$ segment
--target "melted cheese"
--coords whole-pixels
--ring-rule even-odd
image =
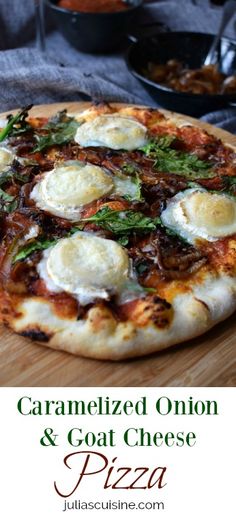
[[[41,278],[44,279],[48,289],[53,292],[58,292],[65,291],[76,296],[81,304],[87,304],[98,298],[108,299],[109,295],[120,292],[129,275],[129,260],[127,252],[120,245],[113,241],[101,238],[89,233],[78,232],[72,237],[61,239],[54,247],[49,249],[43,253],[43,258],[38,265],[38,271]]]
[[[95,147],[99,146],[106,147],[116,150],[122,149],[127,150],[133,150],[143,146],[146,142],[147,128],[142,124],[133,118],[129,117],[114,115],[101,115],[90,121],[83,123],[78,129],[76,133],[75,140],[77,143],[84,147],[90,146]]]
[[[43,179],[34,188],[30,196],[36,203],[42,209],[71,220],[78,220],[82,206],[108,194],[113,188],[113,182],[111,177],[100,167],[93,165],[76,162],[72,165],[67,165],[61,166],[44,175]]]
[[[203,238],[209,241],[213,241],[219,238],[231,235],[236,232],[236,203],[234,199],[226,195],[222,194],[211,193],[200,189],[189,189],[174,196],[165,210],[161,214],[162,222],[168,227],[178,232],[180,235],[191,243],[197,238]]]
[[[12,152],[6,148],[2,147],[0,147],[0,172],[4,170],[5,168],[11,164],[14,159],[14,156]]]
[[[113,192],[117,195],[124,196],[129,196],[130,199],[137,199],[139,196],[139,187],[132,177],[128,177],[122,176],[123,177],[113,176],[113,180],[114,188]]]

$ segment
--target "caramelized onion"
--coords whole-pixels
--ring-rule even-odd
[[[202,252],[192,246],[183,244],[178,238],[169,237],[159,230],[156,235],[153,234],[144,240],[135,244],[137,245],[129,250],[130,255],[136,265],[145,262],[146,264],[146,269],[144,276],[155,270],[159,271],[162,278],[166,280],[177,279],[183,279],[187,277],[198,270],[207,262],[207,258],[202,253]]]
[[[147,68],[144,72],[148,78],[157,83],[162,84],[174,90],[184,92],[195,94],[206,94],[210,95],[221,94],[236,94],[236,76],[232,76],[228,77],[219,71],[216,65],[207,65],[195,70],[189,69],[184,66],[184,64],[174,59],[170,59],[166,64],[157,64],[149,61]]]

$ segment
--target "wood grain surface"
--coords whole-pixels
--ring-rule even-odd
[[[0,386],[7,386],[236,386],[236,319],[235,314],[226,321],[218,325],[206,334],[189,342],[144,358],[115,363],[75,357],[64,352],[58,352],[14,334],[6,328],[0,328]],[[70,113],[77,112],[86,108],[89,103],[66,103],[40,106],[35,106],[32,110],[32,116],[50,116],[59,110],[67,108]],[[211,132],[226,142],[236,146],[236,137],[217,128],[182,115],[175,115],[175,117],[193,122]]]

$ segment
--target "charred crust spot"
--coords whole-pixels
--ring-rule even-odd
[[[157,296],[153,296],[152,301],[152,306],[147,306],[149,307],[151,312],[150,316],[150,320],[158,327],[162,329],[163,329],[169,325],[171,317],[172,311],[172,305],[164,299],[161,298]]]
[[[154,324],[160,328],[164,328],[169,325],[169,321],[168,318],[159,316],[157,314],[153,314],[153,316],[151,316],[151,319]]]
[[[27,330],[22,332],[21,331],[20,335],[31,339],[32,340],[36,340],[40,342],[48,342],[50,339],[51,335],[47,334],[44,332],[40,330]]]
[[[160,304],[160,310],[165,309],[169,309],[171,308],[171,304],[164,299],[163,299],[158,296],[154,296],[153,298],[153,302],[156,304]],[[157,310],[157,307],[156,308]]]

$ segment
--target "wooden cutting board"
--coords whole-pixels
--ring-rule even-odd
[[[236,386],[236,319],[235,314],[227,320],[220,324],[203,336],[171,349],[144,358],[117,363],[113,363],[76,357],[69,354],[48,349],[25,338],[16,335],[5,328],[0,329],[0,386],[7,386]],[[88,107],[88,103],[66,103],[58,104],[37,106],[33,108],[32,115],[39,116],[50,116],[59,110],[66,109],[71,113],[80,111]],[[236,137],[217,128],[182,115],[175,115],[176,117],[193,122],[211,132],[226,142],[236,146]]]

